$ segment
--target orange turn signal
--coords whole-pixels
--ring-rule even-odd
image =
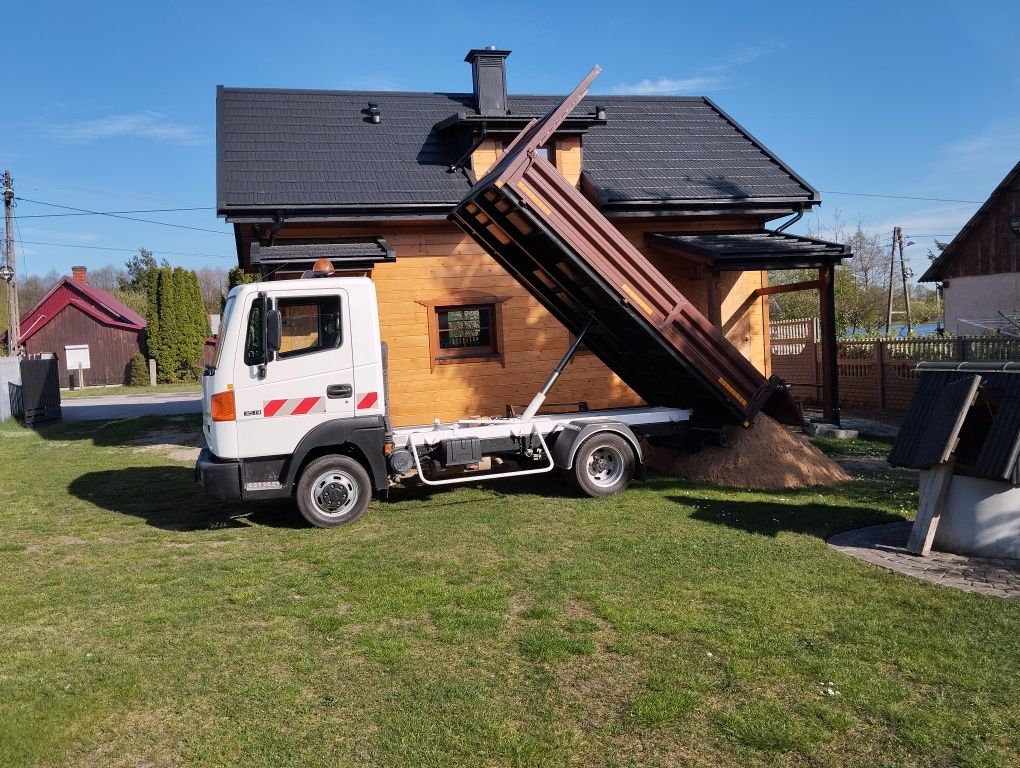
[[[233,390],[226,391],[213,394],[210,400],[210,410],[212,420],[217,422],[224,421],[231,421],[235,420],[235,399]]]

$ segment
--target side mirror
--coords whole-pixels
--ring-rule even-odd
[[[277,309],[271,309],[266,314],[266,348],[271,352],[279,352],[281,347],[282,339],[282,317],[281,312]]]

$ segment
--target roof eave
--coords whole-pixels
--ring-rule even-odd
[[[941,272],[946,263],[952,256],[961,241],[965,238],[990,207],[993,201],[1009,187],[1014,179],[1020,172],[1020,162],[1017,162],[990,194],[985,201],[965,224],[919,279],[918,282],[937,282],[943,280]]]

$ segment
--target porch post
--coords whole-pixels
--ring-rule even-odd
[[[834,265],[830,264],[819,269],[820,322],[822,353],[823,417],[836,426],[840,426],[840,414],[838,384],[838,365],[837,361],[838,349],[836,336],[835,301],[834,294]]]

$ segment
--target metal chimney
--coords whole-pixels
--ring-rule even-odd
[[[493,45],[483,49],[471,49],[464,60],[472,65],[474,105],[478,115],[507,115],[507,96],[505,62],[511,51],[498,49]]]

